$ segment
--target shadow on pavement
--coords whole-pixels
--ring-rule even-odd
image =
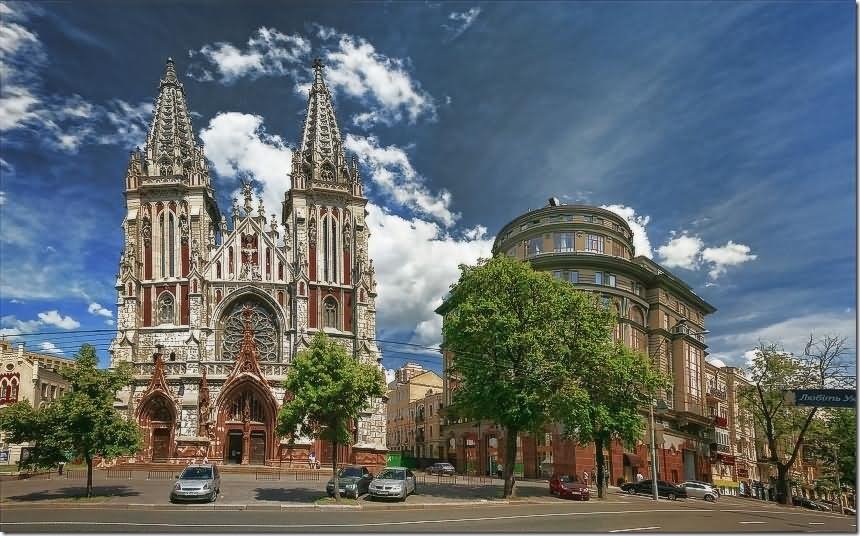
[[[30,501],[28,502],[47,500],[70,498],[81,498],[86,496],[86,486],[77,486],[73,487],[67,487],[54,490],[33,492],[28,494],[13,496],[9,496],[7,500],[18,501]],[[92,491],[92,497],[130,497],[139,496],[140,492],[132,489],[127,486],[93,486]]]
[[[253,490],[255,494],[254,499],[264,501],[281,501],[311,503],[316,500],[327,496],[325,492],[318,489],[298,487],[284,488],[267,488],[259,487]]]

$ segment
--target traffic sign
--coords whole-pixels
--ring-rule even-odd
[[[856,407],[856,390],[852,389],[799,389],[786,391],[785,390],[784,397],[786,404],[798,406],[833,407]]]

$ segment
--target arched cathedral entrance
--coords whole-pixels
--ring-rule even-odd
[[[141,408],[139,422],[144,433],[144,447],[149,454],[150,462],[166,462],[171,456],[171,448],[173,444],[173,435],[176,419],[172,402],[163,394],[157,393],[146,400]]]
[[[274,458],[274,435],[277,406],[267,386],[262,386],[249,379],[236,384],[222,398],[218,411],[217,429],[222,433],[223,463],[262,465]]]

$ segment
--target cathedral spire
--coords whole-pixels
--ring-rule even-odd
[[[309,92],[307,113],[304,125],[300,150],[300,158],[294,162],[293,177],[298,179],[297,183],[303,187],[307,187],[311,181],[326,183],[350,183],[351,175],[344,153],[341,135],[335,116],[331,93],[327,87],[323,76],[324,66],[321,59],[317,58],[313,62],[314,79]]]
[[[175,63],[172,58],[168,58],[163,76],[160,80],[157,99],[155,103],[153,117],[147,137],[144,152],[144,175],[150,177],[158,177],[162,180],[183,182],[193,185],[209,185],[208,167],[201,147],[196,142],[185,97],[184,88],[177,75]]]

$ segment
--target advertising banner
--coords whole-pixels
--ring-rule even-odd
[[[856,390],[852,389],[803,389],[785,391],[784,396],[785,402],[790,405],[801,406],[832,407],[856,407]]]

